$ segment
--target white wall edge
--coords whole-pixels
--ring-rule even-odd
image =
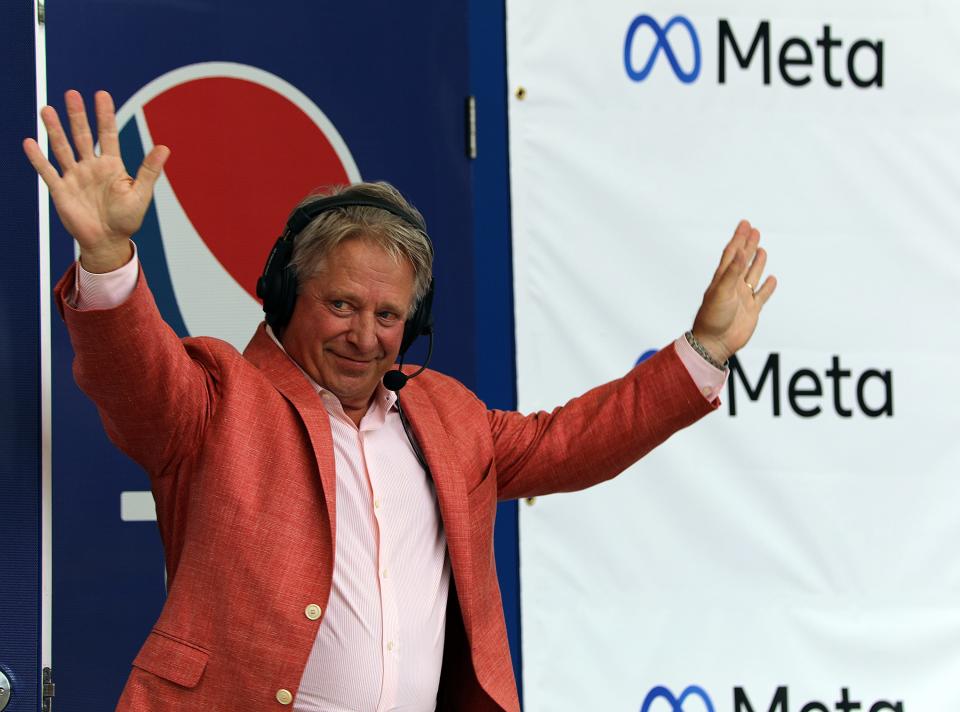
[[[52,458],[51,304],[49,196],[47,186],[38,178],[38,234],[39,244],[38,255],[39,285],[41,416],[41,661],[42,667],[52,667],[52,582],[53,570],[52,537]],[[39,109],[47,103],[46,94],[47,79],[46,74],[45,29],[38,21],[35,13],[36,94],[37,100],[37,138],[42,150],[47,153],[47,134],[39,118]]]

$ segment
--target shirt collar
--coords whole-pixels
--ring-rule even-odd
[[[316,382],[286,351],[274,333],[269,323],[265,329],[268,336],[303,374],[321,397],[328,411],[332,405],[342,414],[343,412],[342,405],[336,395]],[[397,392],[388,390],[381,381],[378,385],[369,409],[368,413],[375,408],[382,408],[384,413],[396,408]]]

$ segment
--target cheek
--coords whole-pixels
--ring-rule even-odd
[[[400,328],[392,329],[383,337],[381,341],[384,351],[388,354],[394,354],[398,353],[402,340],[404,330],[402,326]]]
[[[332,315],[320,312],[314,316],[311,325],[311,336],[316,343],[321,344],[335,339],[349,330],[347,322]]]

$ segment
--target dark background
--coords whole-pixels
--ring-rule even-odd
[[[99,88],[109,88],[119,108],[140,87],[167,71],[201,61],[234,61],[275,73],[308,95],[339,129],[365,180],[387,180],[398,186],[426,216],[437,254],[436,346],[432,366],[460,379],[492,407],[514,407],[515,385],[506,138],[504,10],[502,4],[461,1],[438,3],[266,3],[244,0],[228,3],[195,0],[49,1],[46,8],[48,102],[61,108],[63,91],[73,87],[89,98]],[[54,516],[53,656],[57,685],[57,711],[112,709],[138,649],[159,612],[164,597],[162,554],[155,524],[120,521],[119,492],[149,489],[145,474],[107,442],[94,409],[74,385],[70,369],[72,354],[63,326],[55,315],[52,323]],[[39,657],[39,284],[36,182],[19,146],[21,137],[35,135],[33,8],[27,3],[6,4],[0,14],[5,62],[4,186],[3,221],[6,255],[0,289],[4,299],[0,380],[4,401],[2,442],[4,467],[0,497],[0,533],[18,567],[0,571],[0,668],[16,679],[17,695],[8,710],[38,709]],[[519,675],[519,607],[516,504],[501,505],[497,526],[497,555],[515,667]],[[51,271],[54,282],[73,259],[73,244],[51,209]],[[478,101],[478,157],[471,161],[466,154],[465,103],[471,93]]]

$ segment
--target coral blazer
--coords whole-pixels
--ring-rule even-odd
[[[56,287],[57,302],[75,349],[74,375],[78,384],[96,403],[110,439],[149,472],[168,572],[168,596],[160,616],[135,660],[117,710],[142,712],[251,709],[285,710],[283,689],[295,695],[322,618],[312,620],[326,605],[331,585],[336,537],[336,477],[329,419],[321,400],[295,364],[272,342],[261,324],[242,355],[226,342],[210,338],[179,339],[162,320],[142,275],[129,300],[114,309],[82,312],[71,308],[63,299],[76,280],[72,267]],[[434,478],[453,573],[438,710],[520,712],[494,562],[493,532],[497,501],[581,489],[613,477],[678,430],[694,422],[717,405],[706,402],[672,348],[665,348],[622,378],[592,390],[550,413],[528,415],[489,409],[463,385],[434,371],[425,371],[402,390],[403,405]]]

